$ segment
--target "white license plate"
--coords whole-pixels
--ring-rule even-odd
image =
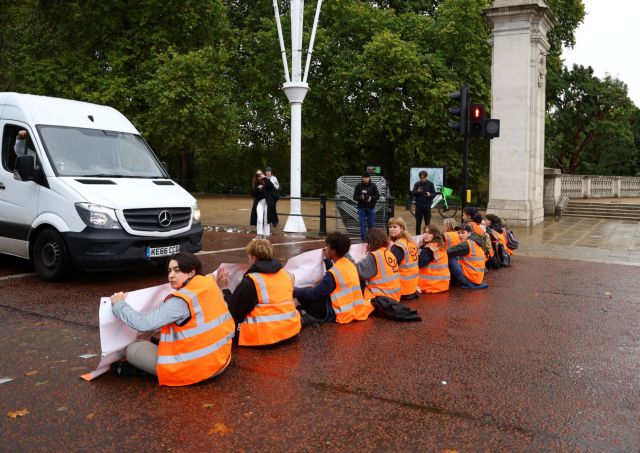
[[[149,258],[169,256],[179,252],[180,248],[180,245],[172,245],[174,246],[156,247],[146,247],[146,256],[149,260]]]

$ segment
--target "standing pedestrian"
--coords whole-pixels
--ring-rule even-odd
[[[274,223],[278,224],[278,218],[273,199],[274,187],[270,180],[266,178],[264,174],[261,170],[257,170],[253,176],[251,192],[254,200],[250,216],[250,225],[255,225],[257,230],[257,235],[255,239],[266,238],[270,237],[270,224]]]
[[[357,203],[358,214],[360,226],[361,240],[364,241],[367,234],[367,231],[374,227],[375,221],[375,206],[380,196],[376,185],[371,182],[370,175],[366,170],[362,175],[362,179],[360,183],[356,185],[354,192],[353,198]]]
[[[411,193],[415,200],[416,235],[421,235],[421,224],[423,218],[426,225],[429,225],[431,220],[431,205],[436,194],[436,190],[434,184],[426,178],[428,177],[428,172],[424,170],[419,172],[420,181],[416,182]]]
[[[273,175],[273,171],[271,167],[265,167],[265,177],[270,180],[273,185],[274,189],[272,196],[274,204],[274,208],[277,212],[277,202],[280,197],[279,191],[280,187],[279,182],[275,175]],[[274,228],[278,226],[278,221],[270,223]]]

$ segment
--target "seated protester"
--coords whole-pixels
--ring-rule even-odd
[[[450,279],[449,262],[447,253],[447,249],[443,240],[442,234],[436,226],[428,225],[424,229],[424,233],[423,242],[420,249],[419,262],[419,288],[424,293],[435,293],[447,291],[449,289]]]
[[[348,236],[339,232],[334,232],[327,235],[323,252],[326,257],[325,264],[327,271],[319,284],[313,287],[301,288],[294,288],[294,296],[305,310],[312,316],[323,322],[336,322],[342,324],[350,323],[354,320],[362,321],[367,319],[373,308],[370,302],[364,300],[356,267],[346,256],[351,246],[351,242]]]
[[[442,238],[445,244],[445,247],[451,247],[459,244],[460,240],[457,231],[455,231],[456,223],[455,219],[451,218],[446,218],[443,222],[443,229]]]
[[[463,209],[463,224],[468,224],[472,227],[472,231],[476,234],[482,236],[485,232],[481,225],[482,218],[479,213],[478,208],[469,206],[468,206]]]
[[[301,331],[301,321],[300,314],[296,308],[293,299],[294,277],[283,268],[279,261],[274,259],[274,248],[268,239],[253,239],[246,247],[250,267],[233,293],[228,288],[228,279],[226,274],[222,269],[218,272],[217,281],[219,285],[223,290],[224,297],[234,321],[238,327],[239,333],[238,344],[242,346],[258,346],[274,344],[293,337]]]
[[[418,249],[411,236],[407,231],[406,222],[400,217],[394,217],[388,220],[389,232],[389,236],[392,242],[391,251],[395,257],[399,267],[401,294],[401,300],[410,300],[418,298],[417,292],[418,282]]]
[[[513,255],[513,251],[508,248],[507,243],[506,233],[503,228],[501,219],[497,215],[491,214],[486,215],[486,219],[488,223],[487,230],[497,240],[501,243],[509,255]]]
[[[467,224],[458,227],[458,233],[462,242],[459,245],[448,248],[447,251],[451,276],[460,283],[461,288],[470,289],[484,289],[489,286],[484,282],[485,269],[485,255],[481,246],[482,238],[473,232],[472,227]]]
[[[386,296],[396,301],[400,300],[401,294],[399,270],[395,256],[387,249],[388,237],[384,230],[377,228],[371,228],[365,237],[368,253],[361,261],[356,264],[358,272],[359,278],[364,281],[364,299],[368,301],[378,296]]]
[[[126,303],[127,293],[119,292],[111,296],[112,309],[115,316],[134,329],[145,332],[151,332],[161,329],[160,341],[158,345],[148,341],[137,341],[130,344],[126,350],[127,361],[136,368],[157,376],[161,385],[178,386],[194,384],[218,375],[226,368],[230,361],[232,339],[235,333],[233,321],[218,287],[212,277],[202,275],[202,265],[196,256],[190,253],[181,252],[172,256],[168,264],[168,281],[174,292],[166,298],[161,306],[151,311],[140,313]],[[117,368],[119,374],[132,374],[132,372]],[[122,366],[122,362],[115,362],[115,366]]]

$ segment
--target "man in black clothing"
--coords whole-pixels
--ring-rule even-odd
[[[420,180],[416,182],[411,193],[415,200],[416,235],[422,234],[421,227],[422,218],[424,218],[425,226],[430,224],[431,218],[431,205],[436,194],[436,190],[434,184],[427,179],[428,174],[426,170],[419,173]]]
[[[369,173],[365,171],[362,175],[362,181],[355,187],[353,198],[357,203],[361,235],[361,239],[363,242],[368,230],[374,227],[375,221],[375,205],[380,196],[376,185],[371,182]]]

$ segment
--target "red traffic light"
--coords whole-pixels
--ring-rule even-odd
[[[484,114],[485,106],[482,104],[471,104],[470,109],[470,120],[473,121],[480,121],[484,118]]]

